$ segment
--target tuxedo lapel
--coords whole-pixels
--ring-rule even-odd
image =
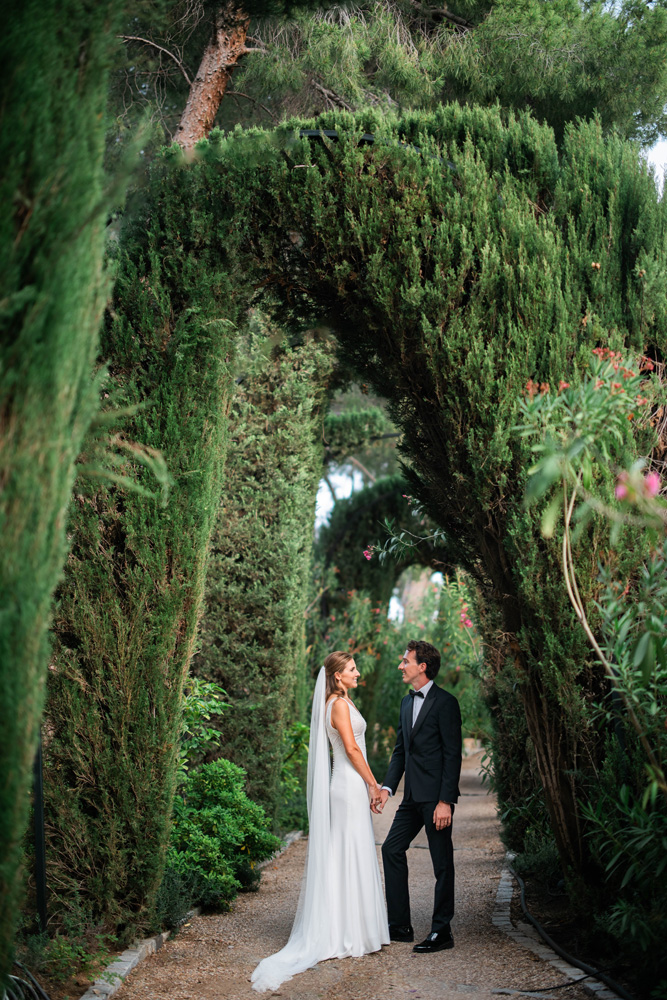
[[[413,741],[415,736],[418,732],[424,721],[431,709],[435,701],[436,686],[434,684],[430,689],[419,712],[415,725],[410,729],[410,744]]]
[[[407,696],[402,704],[403,721],[403,729],[407,736],[407,740],[411,739],[412,721],[412,699]]]

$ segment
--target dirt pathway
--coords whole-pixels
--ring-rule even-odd
[[[452,925],[455,949],[430,955],[414,955],[409,944],[395,943],[370,956],[325,962],[285,983],[276,994],[254,994],[248,978],[259,959],[280,949],[289,935],[299,893],[306,844],[299,840],[265,870],[259,893],[240,896],[229,914],[200,916],[132,973],[115,996],[119,1000],[255,1000],[259,996],[279,996],[288,1000],[432,1000],[459,1000],[466,993],[478,1000],[497,1000],[500,991],[527,991],[556,986],[564,981],[562,974],[492,925],[492,915],[505,852],[499,838],[494,800],[481,784],[478,755],[464,760],[460,800],[454,820],[457,913]],[[434,880],[424,833],[414,841],[409,853],[411,900],[417,942],[429,932]],[[378,846],[390,825],[397,801],[390,800],[383,815],[374,819]],[[585,1000],[586,995],[579,986],[568,986],[554,994],[561,1000]]]

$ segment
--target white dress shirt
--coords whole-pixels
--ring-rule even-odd
[[[429,680],[424,686],[419,689],[419,694],[423,694],[423,697],[418,697],[416,693],[415,696],[412,700],[413,701],[412,712],[412,723],[413,729],[420,711],[424,703],[425,698],[433,685],[433,680]]]

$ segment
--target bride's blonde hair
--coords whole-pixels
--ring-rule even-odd
[[[326,699],[335,694],[341,697],[345,697],[345,690],[336,679],[335,674],[343,670],[347,664],[353,657],[350,653],[342,651],[334,651],[327,656],[323,665],[325,670],[326,680]]]

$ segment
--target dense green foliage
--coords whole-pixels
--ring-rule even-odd
[[[312,526],[317,488],[322,466],[322,423],[332,369],[331,347],[308,338],[302,346],[277,348],[267,359],[261,353],[244,365],[245,373],[237,390],[230,417],[232,439],[212,547],[199,652],[193,660],[193,672],[223,685],[230,707],[215,723],[221,733],[221,753],[247,770],[249,796],[274,816],[279,802],[279,785],[283,756],[282,730],[299,719],[305,695],[304,616],[313,539]]]
[[[360,410],[348,410],[338,413],[329,413],[324,421],[324,440],[326,447],[326,461],[339,460],[356,451],[369,441],[392,433],[392,427],[383,410],[377,407]]]
[[[44,693],[52,596],[66,555],[66,511],[74,477],[74,464],[84,435],[98,407],[96,386],[91,379],[101,313],[109,284],[103,268],[103,233],[110,200],[102,170],[103,130],[109,67],[115,42],[113,27],[120,4],[113,0],[87,5],[75,0],[5,4],[0,54],[3,69],[0,85],[0,147],[3,167],[0,182],[0,449],[0,703],[3,707],[0,735],[0,978],[8,971],[19,901],[21,843],[28,815],[28,790]]]
[[[604,762],[598,774],[598,790],[583,804],[590,852],[600,867],[606,885],[596,923],[630,949],[645,953],[636,977],[642,986],[667,981],[667,965],[661,945],[666,930],[664,880],[667,827],[667,736],[664,725],[667,671],[665,623],[667,604],[665,527],[667,512],[660,496],[663,442],[655,433],[664,412],[665,386],[651,359],[630,357],[603,347],[596,349],[589,376],[575,386],[562,381],[558,394],[539,392],[533,384],[521,404],[521,422],[516,432],[531,439],[540,459],[530,471],[528,498],[553,494],[542,520],[542,532],[549,537],[557,529],[564,534],[562,566],[563,578],[580,623],[609,679],[609,691],[594,708],[593,722],[607,734]],[[600,560],[600,623],[597,636],[590,627],[589,610],[578,602],[579,537],[594,516],[607,520],[611,535]],[[620,576],[616,556],[621,538],[625,546],[645,554],[645,562],[629,574]],[[630,434],[645,442],[645,457],[626,467]],[[613,499],[608,488],[608,469],[614,470],[616,485]]]
[[[316,314],[334,326],[347,363],[377,392],[387,397],[391,419],[403,433],[409,491],[451,541],[453,556],[475,579],[479,627],[494,653],[490,675],[512,678],[495,686],[495,719],[507,755],[497,761],[508,808],[525,808],[524,791],[536,774],[563,865],[585,883],[599,885],[599,869],[589,849],[581,803],[596,794],[606,744],[605,733],[593,723],[592,705],[607,691],[604,679],[579,632],[561,582],[558,545],[540,535],[541,511],[527,511],[521,502],[530,446],[512,436],[519,394],[530,379],[556,386],[564,374],[575,384],[599,341],[644,352],[664,350],[664,221],[653,180],[633,149],[616,139],[605,141],[598,123],[568,127],[560,153],[551,132],[526,116],[504,118],[498,111],[451,107],[429,115],[405,115],[393,128],[376,114],[323,116],[309,126],[340,129],[339,144],[291,139],[269,139],[238,136],[203,147],[202,156],[223,159],[225,187],[233,201],[236,190],[257,191],[255,213],[245,219],[244,254],[261,282],[282,298],[281,321],[311,321]],[[605,530],[593,520],[580,539],[580,592],[587,605],[599,594],[595,553],[605,542]],[[621,545],[615,563],[620,574],[632,573],[641,554]],[[525,726],[513,733],[506,729],[519,715],[506,710],[503,698],[521,702]],[[354,134],[380,131],[386,143],[357,147]],[[525,772],[517,787],[510,778],[518,766]]]
[[[174,819],[166,865],[156,907],[159,922],[174,927],[191,905],[199,905],[219,910],[227,909],[239,891],[256,889],[260,878],[256,863],[269,857],[280,845],[280,841],[270,833],[266,816],[262,808],[250,800],[244,791],[245,771],[223,758],[193,769],[176,797]]]
[[[412,109],[432,110],[449,101],[530,111],[553,127],[561,138],[567,121],[599,113],[604,129],[651,143],[664,130],[667,95],[667,9],[664,0],[625,0],[617,4],[574,0],[458,0],[440,6],[408,0],[361,0],[350,5],[293,10],[289,19],[261,16],[270,9],[264,2],[242,5],[251,17],[250,31],[256,51],[240,60],[218,114],[217,125],[229,129],[237,123],[270,126],[291,115],[310,116],[331,108],[358,111],[370,106],[389,111]],[[201,5],[152,3],[135,4],[125,33],[129,37],[114,76],[113,101],[118,120],[114,135],[126,136],[148,106],[157,129],[173,136],[189,88],[186,78],[193,79],[210,29],[210,19]]]
[[[167,156],[154,167],[148,188],[135,197],[132,219],[122,228],[115,252],[117,273],[115,292],[103,333],[101,352],[110,367],[104,386],[114,404],[133,409],[119,435],[126,443],[124,463],[116,472],[131,474],[142,491],[129,490],[122,480],[100,486],[92,481],[77,490],[70,515],[72,550],[58,595],[46,717],[48,737],[45,749],[49,883],[56,890],[53,908],[60,918],[72,907],[82,908],[91,919],[127,938],[151,922],[167,848],[178,757],[182,686],[192,654],[204,586],[208,545],[220,493],[238,306],[235,298],[242,284],[225,254],[233,240],[228,205],[211,195],[206,163],[182,170]],[[139,463],[161,450],[173,481],[167,498],[153,494],[149,470]]]
[[[220,122],[228,126],[240,117],[248,123],[279,121],[282,113],[308,116],[331,107],[358,111],[368,107],[432,110],[449,101],[518,110],[530,109],[537,118],[551,125],[562,139],[566,122],[599,114],[604,129],[651,142],[665,129],[667,21],[666,4],[631,0],[622,4],[582,3],[577,0],[460,0],[441,7],[398,0],[373,0],[330,12],[300,15],[287,24],[263,20],[253,29],[268,51],[239,66],[234,87],[252,99],[235,108],[228,103],[220,111]]]

